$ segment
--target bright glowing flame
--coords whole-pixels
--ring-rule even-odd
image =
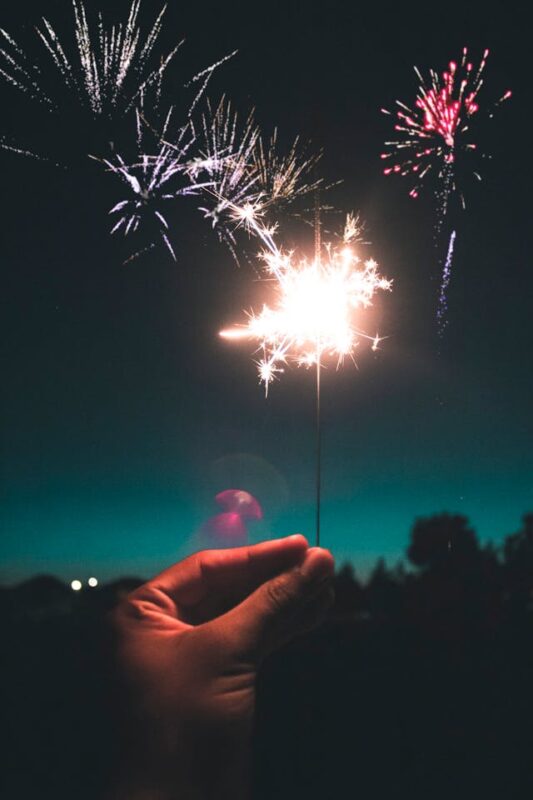
[[[80,591],[82,588],[82,583],[80,580],[74,579],[76,580],[72,580],[70,585],[72,590],[75,591]]]
[[[248,338],[258,341],[262,357],[257,362],[260,380],[265,384],[265,390],[290,361],[302,367],[321,363],[324,357],[335,356],[339,366],[347,355],[351,357],[361,338],[372,341],[372,350],[376,350],[380,340],[378,336],[372,337],[361,331],[359,324],[359,311],[371,305],[376,290],[390,290],[393,282],[379,275],[376,262],[372,259],[362,262],[347,241],[353,234],[351,228],[354,219],[349,216],[343,244],[339,249],[329,244],[324,247],[324,255],[309,262],[305,257],[296,262],[292,253],[281,253],[272,243],[270,237],[261,237],[270,247],[263,255],[267,278],[276,282],[277,301],[271,306],[265,304],[260,312],[250,312],[247,324],[220,332],[222,337],[233,340]],[[256,218],[247,214],[247,221],[260,228]]]

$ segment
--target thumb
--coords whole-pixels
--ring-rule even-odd
[[[299,633],[309,629],[309,617],[308,610],[313,612],[312,616],[318,618],[317,603],[327,606],[330,601],[330,593],[323,591],[334,571],[334,560],[330,552],[323,548],[309,548],[304,559],[300,565],[271,579],[263,584],[240,604],[216,621],[224,627],[225,633],[240,654],[245,654],[257,662]]]

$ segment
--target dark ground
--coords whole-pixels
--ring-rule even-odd
[[[387,798],[392,797],[527,798],[533,790],[531,723],[533,708],[533,515],[525,516],[522,530],[508,537],[500,552],[480,547],[465,518],[442,515],[416,522],[407,554],[414,570],[388,569],[380,562],[367,583],[362,585],[348,566],[336,573],[337,600],[328,620],[319,630],[293,643],[268,661],[260,675],[256,744],[256,785],[258,798]],[[122,595],[140,582],[135,578],[76,593],[52,577],[38,577],[1,593],[2,620],[8,646],[2,659],[3,755],[3,796],[7,798],[93,798],[101,796],[114,755],[111,666],[105,614]]]

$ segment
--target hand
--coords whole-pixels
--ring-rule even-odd
[[[309,547],[303,536],[293,536],[248,547],[199,552],[170,568],[132,593],[118,609],[114,617],[119,636],[118,653],[120,670],[128,689],[127,749],[118,792],[113,796],[129,800],[162,798],[234,800],[248,797],[251,737],[257,668],[267,655],[293,637],[317,625],[332,601],[331,575],[335,564],[329,551]]]

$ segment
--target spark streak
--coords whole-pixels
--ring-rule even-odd
[[[437,313],[437,317],[439,332],[442,335],[448,323],[447,314],[447,291],[451,276],[451,271],[455,241],[456,237],[455,229],[451,234],[449,241],[447,253],[442,274],[442,278],[439,295],[439,299]]]

